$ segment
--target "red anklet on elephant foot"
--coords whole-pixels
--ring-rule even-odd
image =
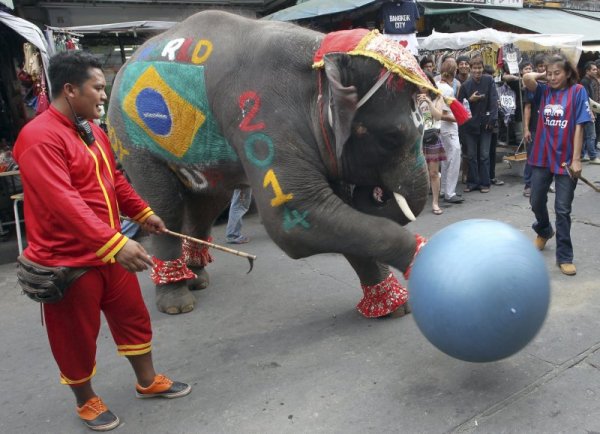
[[[419,252],[423,246],[427,243],[427,239],[423,237],[420,235],[416,234],[415,236],[416,242],[416,247],[415,252],[413,256],[413,258],[407,269],[403,274],[405,279],[409,280],[413,265],[416,257]]]
[[[204,267],[214,261],[208,249],[208,246],[204,245],[184,239],[182,242],[182,257],[185,262],[188,266],[199,266]],[[206,241],[212,242],[212,237],[208,237]]]
[[[155,257],[153,257],[154,266],[151,272],[151,278],[155,285],[162,285],[170,283],[174,283],[183,280],[193,279],[197,277],[187,266],[181,257],[180,259],[163,261]]]
[[[398,281],[391,272],[388,277],[378,284],[370,286],[365,285],[361,285],[364,293],[364,298],[357,304],[357,310],[364,316],[370,318],[381,317],[389,314],[393,312],[408,301],[408,292]]]

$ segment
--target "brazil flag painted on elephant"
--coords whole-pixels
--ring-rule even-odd
[[[134,146],[141,147],[170,160],[192,164],[200,163],[208,164],[226,161],[234,161],[238,158],[233,149],[221,134],[208,105],[203,66],[166,62],[138,62],[128,65],[124,72],[121,84],[121,109],[127,132]]]

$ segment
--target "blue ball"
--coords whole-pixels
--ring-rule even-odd
[[[546,317],[550,300],[550,285],[548,272],[543,257],[528,238],[509,225],[498,221],[479,219],[472,219],[453,224],[436,233],[421,250],[414,262],[409,282],[410,298],[413,316],[420,330],[431,343],[446,354],[461,360],[473,362],[488,362],[502,359],[514,354],[526,346],[539,331]]]

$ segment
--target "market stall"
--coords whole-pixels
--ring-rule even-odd
[[[47,71],[49,63],[49,59],[48,46],[44,37],[40,29],[32,23],[5,12],[0,11],[0,22],[13,30],[26,40],[35,46],[39,51],[43,67],[47,76]]]
[[[582,44],[583,36],[576,34],[519,34],[494,30],[489,28],[466,32],[448,33],[434,32],[420,42],[420,51],[428,52],[450,50],[463,50],[468,49],[474,45],[487,45],[497,50],[505,46],[511,45],[517,48],[522,58],[529,58],[532,53],[544,52],[548,53],[561,51],[575,65],[577,65],[583,48]]]

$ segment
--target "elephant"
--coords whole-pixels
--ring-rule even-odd
[[[288,23],[254,20],[222,11],[201,11],[144,43],[118,72],[113,85],[108,112],[108,132],[114,150],[136,190],[172,230],[209,241],[213,223],[227,206],[235,187],[251,185],[258,211],[269,237],[290,257],[296,259],[322,253],[339,253],[345,257],[358,276],[364,295],[356,307],[366,317],[401,316],[409,312],[407,290],[399,283],[390,266],[406,274],[424,239],[404,228],[424,209],[430,187],[421,143],[424,126],[416,104],[417,84],[399,73],[398,58],[415,63],[409,52],[377,32],[363,29],[325,34]],[[158,310],[170,314],[193,311],[196,299],[190,290],[206,288],[210,280],[205,268],[212,259],[205,248],[167,236],[152,236],[155,266],[152,272]],[[424,73],[417,66],[412,75]]]

